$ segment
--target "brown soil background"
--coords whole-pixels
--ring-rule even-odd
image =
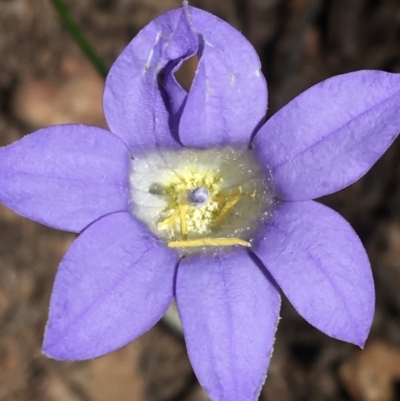
[[[40,352],[53,279],[59,262],[74,236],[47,228],[22,218],[0,205],[0,401],[200,401],[208,399],[197,383],[188,361],[183,340],[160,323],[138,340],[116,352],[93,361],[74,363],[59,362],[47,359]],[[364,178],[352,186],[323,200],[350,221],[365,245],[371,260],[376,283],[377,307],[371,334],[364,350],[327,337],[303,321],[288,303],[284,302],[271,367],[260,400],[277,401],[383,401],[400,400],[400,144],[398,140]],[[270,92],[270,113],[274,112],[300,92],[318,81],[337,74],[360,69],[380,69],[400,73],[400,4],[398,0],[192,0],[191,4],[212,12],[241,30],[255,46],[261,57]],[[68,122],[104,125],[101,107],[102,80],[91,68],[47,0],[0,0],[0,145],[5,145],[42,126]],[[179,0],[66,0],[73,14],[107,65],[111,65],[119,53],[140,28],[163,11],[180,5]]]

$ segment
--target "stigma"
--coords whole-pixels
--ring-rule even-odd
[[[210,199],[210,195],[208,189],[205,187],[198,187],[196,188],[187,190],[189,191],[189,196],[188,200],[193,204],[199,204],[197,205],[203,204],[209,200]]]
[[[253,235],[259,224],[265,220],[270,212],[274,201],[268,178],[255,159],[251,150],[245,149],[238,150],[230,147],[205,150],[187,149],[172,151],[157,152],[132,160],[132,169],[130,177],[132,212],[135,217],[145,222],[151,231],[166,242],[170,248],[176,248],[183,254],[191,253],[212,248],[238,246],[250,247]]]

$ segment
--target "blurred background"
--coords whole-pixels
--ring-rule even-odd
[[[75,236],[47,228],[22,218],[0,205],[0,401],[206,401],[207,397],[198,384],[188,361],[183,340],[161,323],[137,340],[119,351],[93,361],[70,363],[49,360],[40,353],[52,284],[58,263]],[[377,306],[371,334],[364,350],[327,337],[307,324],[285,300],[268,377],[260,399],[271,401],[400,401],[400,143],[398,139],[385,155],[363,179],[347,189],[321,200],[349,220],[365,244],[371,261],[376,284]],[[243,32],[259,52],[270,91],[269,115],[306,88],[330,76],[359,69],[379,69],[400,73],[400,1],[393,0],[191,0],[191,4],[216,14]],[[60,123],[81,123],[105,126],[101,105],[103,80],[89,63],[59,19],[49,0],[0,0],[0,145],[6,145],[43,126]],[[180,0],[65,0],[72,14],[108,67],[142,26],[166,10],[180,6]],[[183,71],[183,80],[190,81]]]

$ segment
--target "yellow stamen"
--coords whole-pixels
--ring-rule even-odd
[[[173,230],[173,226],[180,213],[180,209],[178,207],[170,217],[163,221],[157,224],[157,226],[159,230],[165,227],[166,225],[172,232]]]
[[[186,213],[189,205],[185,204],[180,207],[180,225],[182,238],[185,240],[187,239],[187,234],[188,232],[187,230]]]
[[[242,192],[242,188],[240,185],[235,191],[229,194],[225,195],[217,195],[212,198],[212,200],[216,202],[220,202],[231,198],[235,196],[240,195]]]
[[[252,194],[246,193],[242,193],[242,187],[238,187],[236,191],[229,195],[228,200],[223,207],[219,213],[219,214],[216,220],[215,219],[215,223],[218,227],[221,224],[225,217],[229,212],[240,200],[246,196],[251,196],[253,199],[255,195],[255,192],[251,193]]]
[[[172,248],[183,247],[189,247],[210,246],[228,246],[239,245],[249,247],[252,245],[248,242],[238,238],[206,238],[202,238],[193,240],[189,240],[175,241],[168,242],[168,246]]]
[[[239,187],[239,194],[235,195],[232,195],[232,196],[225,204],[221,210],[215,222],[216,225],[220,225],[225,217],[228,213],[242,197],[241,192],[241,187]]]
[[[240,199],[244,197],[249,196],[254,198],[255,194],[255,192],[251,193],[242,193],[242,188],[240,185],[233,193],[228,196],[227,195],[228,200],[223,207],[220,212],[215,222],[216,225],[220,225],[226,216],[229,212],[236,204]]]

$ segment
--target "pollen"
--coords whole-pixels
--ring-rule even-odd
[[[237,150],[230,148],[204,150],[185,149],[181,151],[167,151],[132,160],[132,172],[130,176],[132,208],[132,214],[147,224],[151,231],[167,242],[168,246],[179,249],[183,254],[208,248],[236,246],[251,246],[252,235],[260,222],[264,220],[270,211],[273,202],[268,179],[255,160],[250,150]]]

